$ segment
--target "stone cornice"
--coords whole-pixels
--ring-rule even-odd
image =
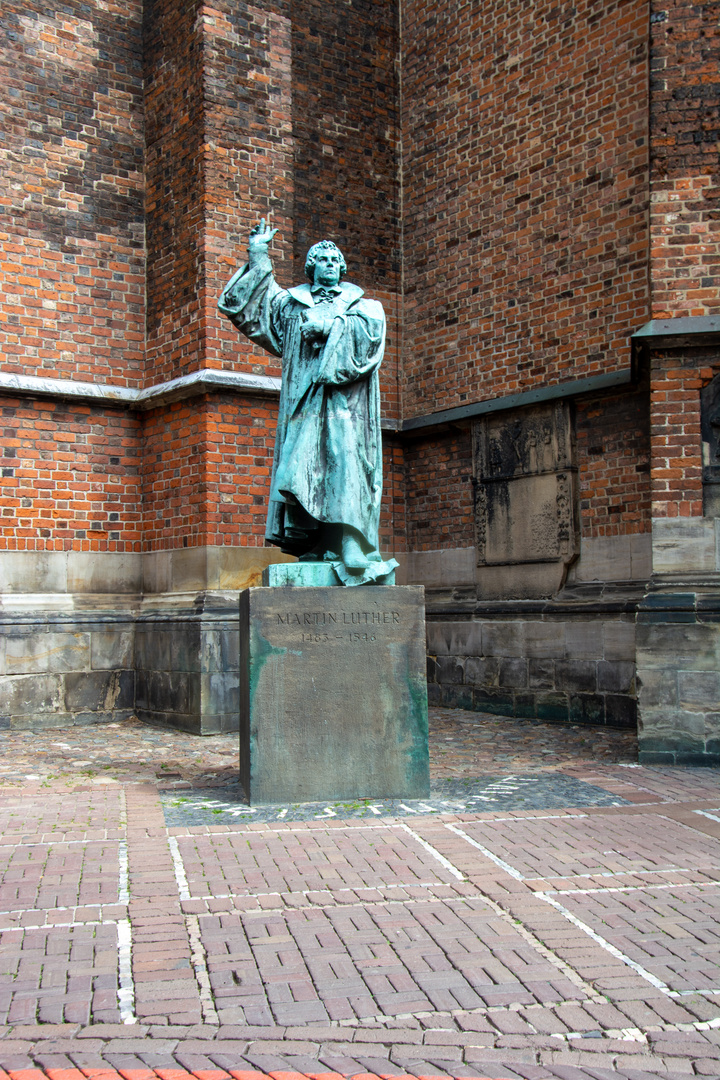
[[[79,401],[144,411],[159,407],[175,401],[215,392],[279,396],[281,378],[212,369],[202,369],[188,375],[139,390],[105,383],[96,383],[0,372],[0,394],[47,398],[70,401]]]

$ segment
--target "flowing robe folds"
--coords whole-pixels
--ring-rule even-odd
[[[329,333],[323,340],[305,340],[300,333],[305,315],[316,303],[309,284],[285,290],[276,283],[269,258],[262,258],[254,267],[244,266],[228,283],[217,306],[245,336],[282,359],[282,384],[265,539],[294,555],[308,552],[319,539],[310,532],[320,523],[353,527],[366,554],[377,552],[382,479],[382,457],[378,370],[383,356],[385,337],[385,316],[380,302],[365,298],[361,288],[346,281],[337,286],[335,300],[317,305]],[[305,514],[315,521],[306,522]]]

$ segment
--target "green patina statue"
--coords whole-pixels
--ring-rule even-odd
[[[362,288],[342,280],[347,266],[340,250],[331,241],[321,241],[308,251],[305,268],[309,283],[285,290],[275,280],[268,249],[276,232],[261,221],[249,235],[248,262],[232,278],[222,293],[218,307],[244,335],[282,359],[282,382],[265,540],[305,561],[331,561],[340,581],[348,586],[385,580],[397,564],[392,560],[384,563],[377,548],[382,488],[382,456],[378,370],[383,357],[386,321],[381,303],[364,297]]]

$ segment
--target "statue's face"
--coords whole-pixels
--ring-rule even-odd
[[[316,255],[314,270],[314,284],[329,286],[338,285],[341,275],[341,255],[339,251],[329,249],[325,250],[320,250]]]

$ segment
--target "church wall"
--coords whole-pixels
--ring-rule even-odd
[[[404,338],[404,419],[455,408],[466,413],[408,441],[408,580],[425,582],[428,602],[430,693],[435,701],[512,715],[595,724],[634,725],[636,709],[634,611],[650,573],[649,397],[646,379],[632,358],[630,337],[650,315],[648,204],[648,12],[645,3],[494,4],[462,9],[417,1],[403,7]],[[549,432],[560,415],[571,444],[552,465],[525,465],[506,485],[487,483],[480,444],[516,446],[519,458],[527,455],[534,423]],[[616,375],[617,390],[601,389],[599,381]]]
[[[643,1],[561,4],[488,3],[480,8],[415,0],[403,6],[404,408],[405,418],[630,366],[630,334],[648,318],[647,6]]]
[[[716,463],[700,396],[720,371],[717,344],[720,266],[717,146],[720,54],[712,6],[672,1],[462,6],[413,0],[401,10],[383,0],[190,4],[167,0],[65,4],[61,12],[8,0],[0,14],[3,130],[0,326],[2,445],[0,724],[86,723],[140,712],[194,731],[226,730],[235,723],[238,676],[236,597],[279,552],[262,546],[280,363],[244,340],[216,310],[218,292],[245,256],[247,232],[262,215],[280,230],[272,248],[281,284],[301,281],[306,247],[323,234],[341,244],[349,275],[385,304],[389,344],[382,372],[385,469],[381,546],[401,559],[400,580],[427,588],[430,692],[434,702],[544,719],[631,725],[639,702],[641,755],[660,762],[720,759],[717,593],[720,541],[708,477]],[[508,480],[508,553],[540,508],[537,558],[500,560],[482,447],[517,445],[519,459],[543,423],[568,438],[563,452],[544,469],[526,462]],[[210,371],[231,381],[162,393],[150,402],[123,396]],[[409,431],[406,424],[446,408],[485,407],[444,422]],[[72,381],[82,394],[6,380],[15,376]],[[629,336],[654,317],[632,349]]]
[[[704,391],[720,373],[720,163],[716,149],[720,123],[720,32],[714,7],[676,0],[662,4],[652,1],[651,12],[652,79],[651,84],[651,282],[653,317],[644,346],[650,370],[652,405],[652,580],[638,615],[639,760],[659,764],[720,764],[720,688],[717,675],[720,655],[717,591],[720,578],[718,507],[711,483],[717,471],[717,442],[714,409],[703,405]]]
[[[142,379],[144,326],[143,130],[140,2],[88,4],[73,0],[57,8],[32,0],[6,0],[0,18],[0,120],[3,132],[3,167],[0,171],[2,290],[0,297],[0,347],[4,372],[69,379],[95,379],[132,387]]]
[[[347,278],[367,289],[385,308],[388,330],[385,357],[380,374],[383,418],[396,423],[400,417],[400,269],[400,110],[397,60],[398,24],[396,7],[385,0],[352,0],[348,5],[329,4],[323,0],[305,0],[293,7],[292,24],[293,240],[293,269],[298,280],[302,280],[305,254],[312,243],[328,237],[342,248],[348,264]]]

